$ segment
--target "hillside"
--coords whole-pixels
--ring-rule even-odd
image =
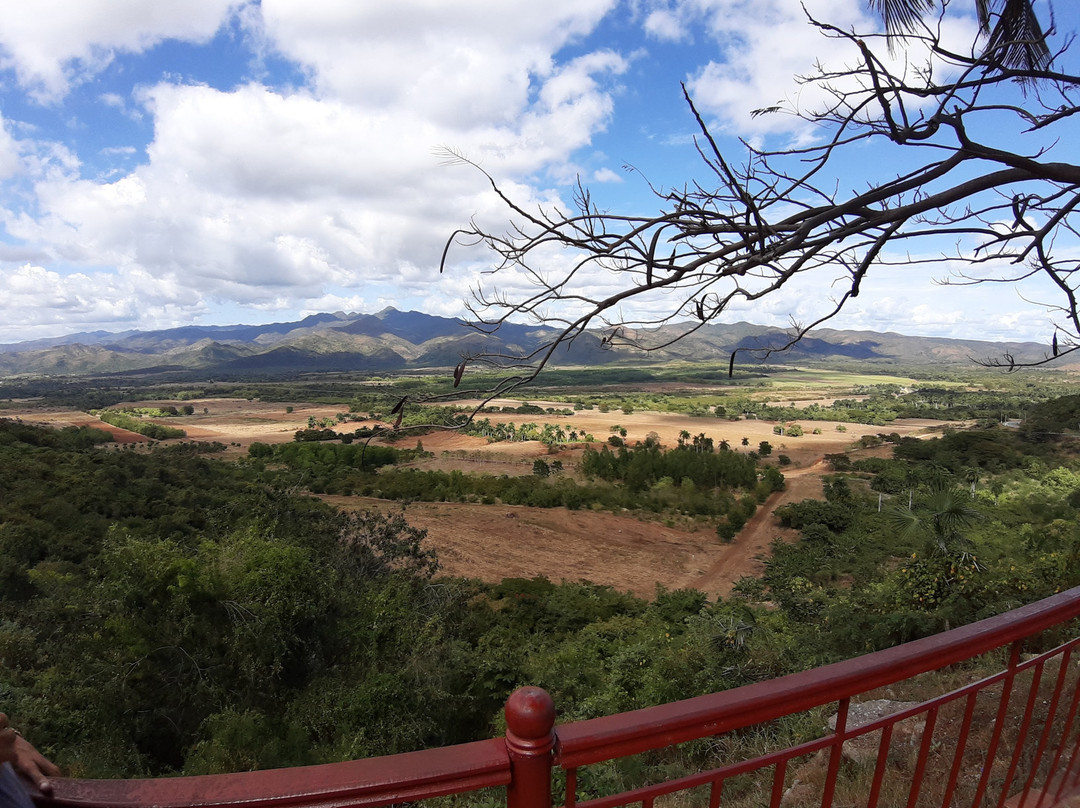
[[[261,325],[191,326],[155,331],[89,332],[0,346],[0,375],[78,376],[138,372],[150,373],[177,372],[237,376],[316,371],[378,371],[454,366],[465,355],[482,351],[527,356],[555,335],[553,328],[507,324],[492,336],[477,331],[462,320],[388,308],[376,314],[342,313],[312,315],[298,322]],[[899,334],[819,329],[783,354],[773,355],[772,361],[829,364],[856,361],[871,368],[965,366],[975,361],[1009,354],[1026,361],[1044,357],[1047,348],[1036,343],[1002,343],[909,336]],[[675,324],[655,331],[622,334],[643,344],[671,343],[668,347],[648,354],[650,362],[714,359],[725,362],[736,349],[739,363],[766,361],[753,352],[784,341],[784,332],[774,328],[740,323],[707,325],[691,332],[689,324]],[[582,334],[567,350],[557,352],[553,364],[564,365],[637,363],[646,354],[626,345],[605,351],[600,332]],[[1080,367],[1078,361],[1059,366]]]

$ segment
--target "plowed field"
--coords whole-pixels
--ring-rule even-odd
[[[667,413],[579,411],[570,416],[497,414],[491,420],[559,424],[592,433],[599,442],[607,439],[612,425],[625,427],[630,444],[655,431],[664,446],[674,446],[682,430],[726,441],[737,451],[755,450],[763,439],[773,445],[773,457],[783,452],[793,461],[784,471],[788,488],[770,498],[730,545],[718,542],[713,524],[685,519],[670,520],[641,518],[633,514],[456,503],[413,503],[406,507],[409,522],[426,530],[445,572],[496,581],[504,577],[546,576],[554,580],[587,580],[650,596],[658,583],[670,588],[696,587],[714,596],[726,594],[737,579],[760,571],[762,558],[774,538],[794,538],[776,524],[771,511],[781,503],[820,496],[824,454],[845,450],[861,435],[888,431],[904,435],[925,434],[940,423],[929,421],[896,422],[885,427],[846,424],[846,432],[838,432],[833,422],[801,422],[808,434],[795,438],[776,436],[771,422],[752,420],[732,421]],[[307,424],[309,416],[332,417],[340,408],[293,404],[294,412],[285,414],[285,405],[234,399],[212,399],[187,402],[195,406],[195,415],[164,419],[161,423],[186,429],[189,439],[217,441],[230,445],[230,455],[244,454],[251,442],[284,443]],[[485,439],[453,433],[434,433],[418,437],[434,457],[418,465],[428,468],[498,474],[528,475],[535,458],[560,459],[570,475],[583,448],[576,445],[551,454],[538,442],[488,444]],[[118,432],[80,411],[7,412],[4,416],[57,425],[88,424]],[[327,497],[343,507],[401,510],[399,503],[353,497]],[[119,429],[119,440],[146,440]],[[402,445],[416,445],[410,436]],[[816,425],[822,434],[809,434]]]

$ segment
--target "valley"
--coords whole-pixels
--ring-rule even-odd
[[[1080,399],[1070,372],[1015,375],[943,368],[890,375],[875,367],[736,367],[678,363],[553,369],[525,394],[484,401],[453,389],[451,371],[201,379],[144,376],[0,379],[0,654],[9,711],[74,775],[127,777],[223,772],[351,759],[491,737],[508,694],[522,684],[541,684],[555,697],[566,720],[595,717],[754,682],[933,634],[1080,584]],[[803,729],[796,721],[767,742],[795,743]],[[710,765],[703,749],[690,765]]]
[[[323,495],[324,500],[338,507],[403,513],[410,524],[427,531],[427,543],[438,555],[441,570],[448,575],[471,577],[495,583],[505,578],[547,577],[554,581],[588,581],[649,598],[657,587],[699,589],[712,598],[727,596],[739,578],[760,573],[773,539],[793,540],[798,532],[779,527],[771,515],[775,506],[822,496],[821,477],[830,472],[823,455],[848,450],[862,437],[877,435],[881,427],[846,422],[841,433],[832,422],[822,432],[785,440],[773,434],[773,422],[695,417],[678,413],[583,410],[572,415],[537,415],[535,419],[607,438],[614,424],[625,428],[628,445],[644,441],[650,433],[658,436],[662,446],[676,446],[680,433],[702,434],[739,448],[746,437],[750,448],[769,440],[792,461],[784,470],[786,489],[771,495],[729,545],[718,543],[713,522],[685,517],[465,503],[396,502],[356,496]],[[186,432],[188,441],[225,443],[221,457],[237,459],[246,456],[251,443],[279,444],[292,441],[311,419],[334,419],[340,408],[297,402],[287,404],[235,398],[189,399],[196,413],[165,420]],[[570,444],[553,451],[537,440],[491,443],[483,438],[450,430],[417,435],[430,457],[403,464],[405,468],[514,476],[531,475],[533,460],[560,461],[568,478],[580,478],[577,467],[586,443]],[[84,411],[12,409],[5,416],[52,427],[87,426],[110,430],[118,444],[150,445],[145,436],[108,426]],[[908,419],[890,424],[889,431],[905,436],[933,435],[948,423],[929,419]],[[521,419],[516,414],[496,413],[486,417],[501,424]],[[517,400],[496,400],[490,404],[505,407],[523,404]],[[167,406],[168,400],[138,401],[141,406]],[[538,406],[556,408],[563,402],[529,400]],[[462,407],[478,406],[480,402],[464,400],[449,403]],[[798,404],[831,403],[831,399],[805,399]],[[407,432],[399,442],[405,446],[413,441]]]

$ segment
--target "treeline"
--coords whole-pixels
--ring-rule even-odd
[[[320,473],[316,468],[300,480],[313,493],[364,496],[402,501],[459,502],[493,505],[517,505],[546,508],[562,507],[572,510],[586,509],[619,511],[630,510],[658,513],[673,512],[695,516],[720,517],[730,512],[738,503],[730,491],[697,490],[661,485],[647,492],[635,492],[624,486],[593,482],[578,482],[563,476],[517,476],[464,473],[460,471],[428,471],[387,467],[377,474],[354,472]]]
[[[583,482],[560,476],[561,463],[553,477],[547,463],[534,464],[533,475],[517,476],[393,468],[425,453],[419,440],[415,449],[406,450],[374,445],[300,442],[272,445],[254,442],[248,453],[261,470],[280,463],[289,470],[288,480],[318,494],[366,496],[403,501],[436,501],[614,510],[629,509],[660,513],[671,511],[694,516],[727,517],[723,538],[730,540],[769,493],[783,489],[784,477],[775,467],[765,467],[759,475],[753,456],[723,449],[718,452],[695,450],[688,446],[665,452],[653,444],[615,450],[586,448],[580,468],[587,480]]]
[[[1024,432],[997,426],[978,429],[947,431],[936,440],[924,440],[896,435],[884,436],[894,445],[892,458],[872,457],[853,460],[843,454],[826,456],[836,471],[872,473],[871,489],[889,494],[897,494],[921,486],[932,485],[944,479],[952,479],[969,486],[1009,471],[1058,462],[1056,447],[1044,441],[1029,439]]]
[[[372,444],[334,443],[300,441],[291,443],[273,444],[254,442],[249,446],[248,453],[251,458],[266,462],[285,464],[290,469],[296,471],[313,471],[318,474],[324,474],[344,469],[371,470],[409,460],[417,456],[417,450],[405,450]]]
[[[181,438],[186,437],[186,432],[182,429],[161,425],[117,410],[99,410],[90,412],[104,422],[123,429],[143,435],[154,440],[161,440]]]
[[[717,451],[696,451],[686,446],[670,451],[664,451],[654,444],[648,445],[643,444],[632,448],[622,446],[613,451],[606,446],[599,448],[585,447],[579,469],[588,477],[622,482],[632,491],[642,491],[669,477],[678,486],[685,480],[696,486],[707,488],[753,488],[758,482],[756,463],[752,456],[727,449]],[[780,474],[770,467],[769,473]],[[778,483],[782,488],[782,474]]]
[[[1080,433],[1080,395],[1072,394],[1038,404],[1030,408],[1023,425],[1025,432],[1034,438],[1039,439],[1045,434],[1068,433]]]
[[[493,442],[510,441],[524,441],[535,440],[551,446],[568,442],[582,442],[591,443],[597,439],[583,428],[576,428],[570,424],[554,423],[545,423],[541,425],[531,422],[526,422],[519,425],[513,422],[493,423],[489,419],[475,419],[462,429],[462,433],[483,437]],[[522,408],[504,408],[519,411]]]
[[[17,444],[68,451],[76,451],[90,448],[113,440],[112,434],[107,431],[92,427],[83,427],[70,426],[57,429],[45,429],[13,419],[0,419],[0,446]]]
[[[194,413],[194,406],[189,404],[178,408],[176,406],[170,405],[151,407],[135,407],[113,408],[110,412],[128,414],[138,417],[165,418],[172,417],[177,417],[181,415],[190,415]]]

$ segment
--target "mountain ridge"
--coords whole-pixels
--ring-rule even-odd
[[[292,373],[307,371],[386,371],[453,366],[465,355],[480,352],[529,355],[555,336],[554,328],[508,323],[490,335],[471,327],[464,320],[389,308],[374,314],[337,312],[311,315],[298,321],[253,325],[194,325],[149,331],[93,332],[0,345],[0,375],[72,376],[124,372],[190,372],[242,374]],[[849,331],[824,328],[814,330],[788,350],[771,356],[773,362],[829,363],[857,361],[879,366],[953,366],[1010,354],[1020,361],[1036,361],[1046,356],[1047,348],[1036,343],[983,341],[911,336],[893,332]],[[762,349],[787,339],[782,329],[741,322],[732,324],[674,324],[646,332],[622,331],[620,343],[672,341],[666,348],[646,353],[623,343],[610,348],[600,330],[583,333],[551,357],[555,365],[609,364],[639,361],[698,361],[711,357],[725,362],[735,350],[740,363],[760,362]],[[1079,368],[1080,362],[1062,361],[1058,368]]]

